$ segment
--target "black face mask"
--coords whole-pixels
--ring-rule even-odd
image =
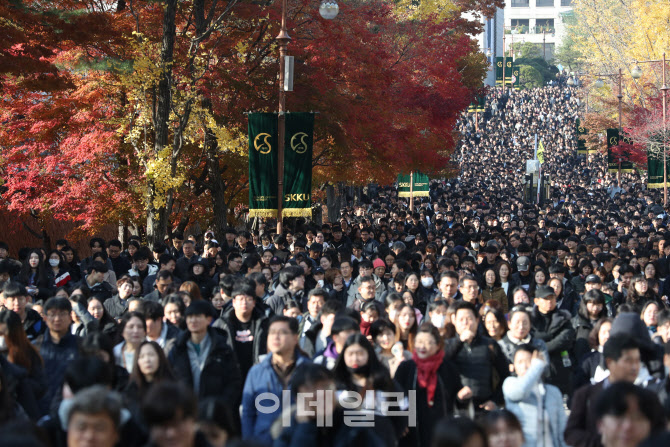
[[[356,368],[347,367],[348,371],[352,374],[362,375],[363,376],[367,376],[369,373],[370,369],[369,362],[368,364],[360,366]]]

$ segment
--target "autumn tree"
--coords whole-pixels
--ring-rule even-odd
[[[19,213],[36,210],[51,216],[77,222],[81,230],[90,232],[111,221],[145,226],[149,243],[155,243],[175,227],[197,220],[223,231],[231,203],[246,188],[246,118],[243,111],[276,111],[278,59],[275,37],[279,28],[280,2],[262,3],[216,0],[170,0],[160,3],[133,0],[86,2],[63,0],[52,2],[54,23],[45,28],[60,40],[43,40],[42,56],[31,58],[48,66],[33,68],[25,61],[20,64],[27,76],[18,69],[5,74],[2,106],[4,154],[1,167],[5,186],[3,207]],[[439,174],[455,145],[453,130],[456,120],[482,82],[487,66],[471,37],[481,31],[479,17],[488,14],[502,3],[470,0],[455,2],[423,2],[416,6],[376,0],[341,3],[340,17],[330,22],[321,19],[314,1],[296,0],[289,3],[290,54],[296,57],[295,91],[288,96],[288,110],[318,111],[314,164],[318,181],[392,181],[397,172],[415,169]],[[63,79],[56,92],[23,81],[36,72]],[[25,0],[33,10],[39,12],[42,4]],[[31,23],[17,12],[17,23]]]

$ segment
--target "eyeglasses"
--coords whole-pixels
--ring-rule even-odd
[[[47,319],[53,320],[57,318],[64,319],[68,318],[70,316],[69,312],[60,312],[56,313],[47,313],[46,315]]]

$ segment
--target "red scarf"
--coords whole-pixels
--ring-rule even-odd
[[[441,348],[437,353],[427,358],[423,359],[419,359],[415,351],[413,354],[413,359],[417,366],[417,377],[418,385],[427,389],[428,406],[432,407],[434,403],[434,399],[437,383],[437,371],[443,360],[445,353]]]
[[[361,320],[360,327],[361,334],[367,337],[370,333],[371,323],[363,320]]]

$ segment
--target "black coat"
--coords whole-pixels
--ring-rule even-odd
[[[574,394],[572,400],[571,411],[566,426],[564,434],[564,438],[567,444],[573,447],[602,447],[601,438],[597,430],[597,419],[595,411],[595,404],[604,387],[604,382],[600,382],[594,385],[587,385],[577,390]]]
[[[251,331],[253,335],[253,364],[260,362],[259,357],[267,353],[267,332],[269,319],[258,308],[254,308],[252,312],[251,321]],[[235,335],[233,331],[234,322],[233,319],[237,319],[235,314],[233,306],[223,312],[220,318],[213,323],[213,327],[221,330],[227,334],[226,339],[227,343],[231,348],[235,349]]]
[[[549,354],[550,372],[547,383],[557,386],[562,393],[570,395],[572,392],[572,378],[575,361],[571,354],[575,339],[575,331],[571,323],[571,313],[561,310],[555,310],[547,315],[542,315],[537,308],[533,308],[531,315],[531,324],[535,330],[534,336],[544,341],[546,345]]]
[[[227,343],[225,338],[216,329],[209,327],[208,332],[211,343],[209,353],[201,373],[198,398],[217,397],[226,402],[236,403],[240,401],[243,386],[242,379],[235,353]],[[191,337],[191,333],[187,330],[181,334],[169,355],[169,360],[176,378],[193,388],[193,379],[188,352],[187,343]]]
[[[424,447],[431,445],[432,436],[436,423],[447,415],[453,414],[458,391],[463,387],[459,374],[450,361],[445,358],[437,371],[438,380],[434,397],[434,404],[431,408],[428,404],[427,390],[417,384],[417,364],[412,360],[403,361],[398,367],[394,379],[407,394],[411,390],[416,390],[416,414],[417,426],[409,428],[408,434],[400,439],[399,445]]]

